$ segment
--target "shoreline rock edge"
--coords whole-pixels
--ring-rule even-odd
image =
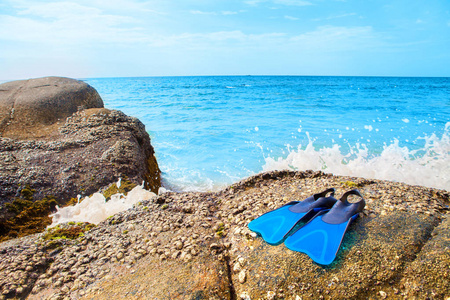
[[[132,299],[378,299],[445,299],[450,296],[449,280],[450,256],[449,214],[450,194],[446,191],[386,181],[340,176],[311,171],[301,172],[280,171],[259,174],[216,193],[166,193],[144,202],[101,223],[78,239],[61,241],[57,249],[51,248],[52,243],[43,239],[43,234],[0,244],[0,284],[3,294],[9,297],[13,295],[30,299],[63,299],[69,296],[73,299],[107,299],[113,297],[125,297]],[[271,246],[248,230],[247,225],[250,220],[291,200],[300,200],[327,187],[335,187],[339,195],[356,185],[368,202],[367,207],[347,233],[335,262],[327,267],[314,264],[306,255],[288,250],[284,245]],[[22,265],[30,267],[24,270],[17,270]],[[17,281],[10,281],[16,275]]]

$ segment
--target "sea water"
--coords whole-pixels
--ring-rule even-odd
[[[150,134],[162,176],[165,189],[176,191],[214,191],[259,172],[274,170],[321,170],[329,173],[397,181],[450,190],[450,78],[340,77],[263,76],[215,76],[211,77],[165,77],[84,79],[99,92],[107,108],[120,110],[141,120]],[[70,221],[82,221],[97,223],[117,212],[128,208],[142,200],[156,196],[139,186],[127,195],[115,195],[107,203],[101,194],[94,194],[73,207],[60,208],[53,216],[53,225]]]
[[[175,191],[214,191],[251,175],[264,171],[285,169],[296,170],[320,170],[334,174],[391,180],[450,190],[450,78],[339,77],[277,76],[207,76],[195,77],[96,78],[84,80],[99,92],[107,108],[121,110],[127,114],[139,118],[145,125],[151,137],[166,188]]]

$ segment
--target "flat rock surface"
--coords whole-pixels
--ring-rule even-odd
[[[449,221],[448,217],[449,193],[445,191],[393,182],[336,176],[317,172],[292,172],[284,171],[259,174],[216,193],[166,193],[142,203],[103,222],[76,240],[59,240],[57,247],[37,234],[19,242],[10,241],[0,245],[0,287],[3,298],[18,297],[33,299],[189,299],[417,299],[446,299],[450,297],[449,266]],[[292,200],[301,200],[330,186],[337,189],[337,197],[350,189],[357,187],[365,197],[367,206],[350,228],[344,239],[336,260],[329,266],[316,265],[307,255],[288,250],[284,245],[270,246],[246,227],[249,221]]]

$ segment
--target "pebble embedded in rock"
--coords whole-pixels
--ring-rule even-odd
[[[272,291],[268,291],[267,294],[267,300],[274,300],[276,296],[276,293]]]
[[[246,274],[245,270],[241,270],[238,275],[238,279],[241,284],[245,283],[246,279]]]
[[[233,267],[233,271],[236,272],[242,271],[241,270],[241,266],[239,262],[236,262]]]
[[[183,243],[181,241],[177,241],[176,243],[175,241],[175,247],[178,251],[179,250],[183,249]]]
[[[210,248],[211,250],[215,250],[220,249],[220,246],[216,243],[212,243],[211,245],[210,243]]]

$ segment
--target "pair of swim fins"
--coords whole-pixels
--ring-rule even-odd
[[[341,244],[345,233],[350,224],[365,207],[365,201],[358,190],[352,190],[347,192],[338,200],[334,197],[335,189],[331,188],[309,197],[302,201],[292,201],[277,209],[262,215],[248,224],[249,229],[261,235],[266,242],[272,245],[278,245],[284,241],[286,247],[294,251],[302,252],[306,254],[317,263],[324,265],[330,265],[334,260]],[[349,203],[347,199],[349,195],[356,195],[362,198],[357,203]]]

